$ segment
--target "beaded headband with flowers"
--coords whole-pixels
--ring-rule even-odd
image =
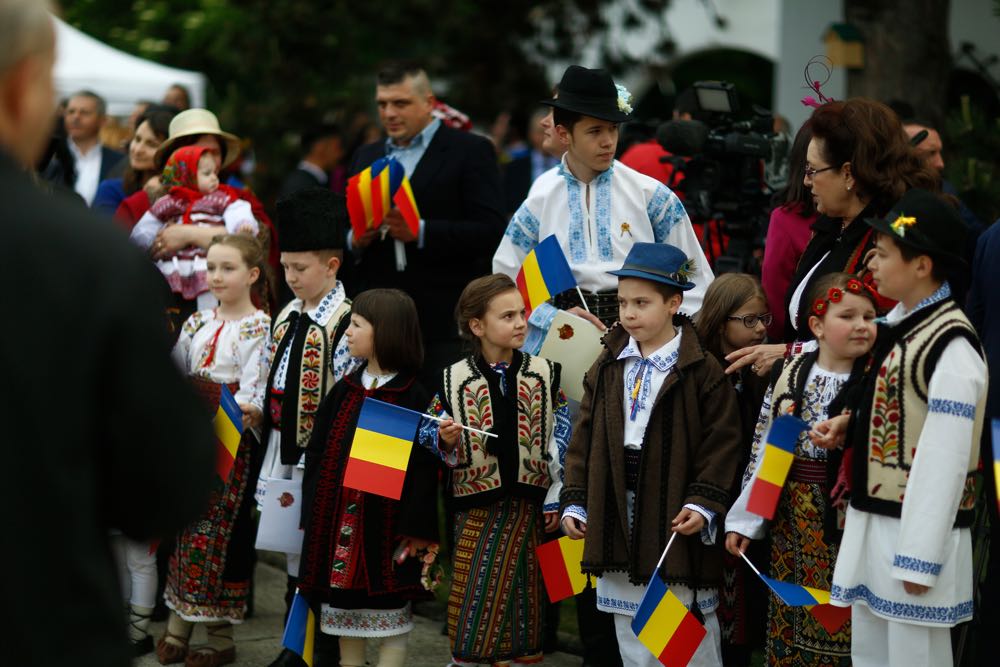
[[[835,286],[830,288],[827,292],[826,298],[820,298],[816,299],[812,306],[811,313],[818,317],[822,317],[827,311],[830,303],[839,303],[843,298],[844,294],[844,290],[853,294],[860,295],[868,288],[858,279],[852,278],[848,280],[844,289]]]

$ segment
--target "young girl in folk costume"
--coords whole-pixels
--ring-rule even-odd
[[[151,249],[159,231],[167,224],[175,223],[202,226],[219,226],[221,233],[258,235],[259,226],[252,213],[250,204],[239,197],[239,192],[219,181],[219,157],[204,146],[187,146],[175,151],[167,161],[162,177],[163,186],[169,187],[169,192],[158,199],[133,228],[130,238],[144,249]],[[210,289],[206,264],[206,251],[192,244],[172,257],[155,262],[173,291],[187,301],[197,300],[198,309],[212,308],[216,300]]]
[[[560,388],[560,365],[520,352],[526,333],[524,302],[513,281],[502,273],[473,280],[462,293],[456,311],[461,335],[472,343],[473,355],[443,370],[442,384],[431,406],[431,412],[447,419],[438,426],[422,429],[421,441],[436,451],[451,469],[452,506],[456,509],[454,571],[448,606],[448,626],[454,665],[483,664],[501,665],[538,663],[542,657],[541,581],[534,548],[541,542],[542,529],[555,530],[563,460],[571,428],[566,400]],[[490,432],[497,437],[486,437],[461,426]]]
[[[430,396],[415,378],[424,358],[416,308],[411,298],[399,290],[377,289],[360,293],[354,301],[346,334],[351,355],[364,360],[366,365],[336,383],[319,410],[306,454],[303,520],[305,532],[298,588],[319,612],[321,632],[340,637],[340,666],[359,667],[365,665],[366,638],[383,638],[377,667],[400,667],[405,663],[408,634],[413,627],[411,601],[431,597],[421,582],[424,557],[437,552],[437,460],[426,449],[412,447],[400,501],[345,487],[344,476],[364,399],[371,398],[421,412]]]
[[[844,390],[854,370],[856,378],[875,341],[876,299],[862,282],[849,274],[835,273],[818,278],[806,303],[810,304],[809,326],[818,343],[818,350],[788,358],[764,400],[756,428],[750,460],[743,478],[743,491],[726,518],[726,547],[735,557],[747,549],[751,540],[761,540],[768,529],[764,519],[746,509],[767,435],[775,418],[790,412],[811,425],[824,421],[835,398]],[[796,443],[795,457],[771,527],[771,576],[778,580],[829,591],[838,547],[830,541],[824,531],[828,513],[835,511],[830,495],[827,451],[812,444],[804,432]],[[850,665],[850,626],[846,624],[832,634],[804,607],[790,607],[771,595],[766,653],[768,665],[843,667]]]
[[[703,305],[696,318],[696,328],[705,345],[723,368],[728,364],[724,357],[734,351],[764,342],[772,317],[765,294],[757,278],[749,274],[727,273],[717,277],[709,286],[705,294]],[[752,649],[762,644],[765,622],[767,589],[757,577],[747,570],[741,558],[726,553],[718,614],[722,636],[723,662],[727,665],[749,665]],[[750,456],[755,427],[768,382],[745,366],[728,377],[736,390],[742,448],[741,470],[745,469]],[[740,494],[738,483],[732,492],[734,498]],[[760,549],[760,555],[766,559],[767,553]]]
[[[204,514],[177,536],[176,547],[170,559],[165,599],[171,611],[164,637],[157,644],[157,655],[161,664],[184,662],[190,667],[212,667],[236,661],[231,624],[243,622],[250,585],[252,541],[250,470],[251,452],[257,441],[250,428],[260,422],[266,381],[264,371],[271,319],[251,302],[251,288],[264,279],[265,256],[256,239],[245,235],[226,235],[215,238],[207,252],[207,270],[212,293],[219,302],[218,308],[195,312],[184,324],[173,353],[177,363],[183,366],[206,401],[206,420],[213,417],[218,407],[223,383],[228,386],[243,413],[244,434],[227,480],[219,479]],[[206,623],[208,644],[190,652],[188,645],[194,623]]]

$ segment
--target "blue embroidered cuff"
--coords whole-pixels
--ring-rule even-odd
[[[710,545],[715,544],[717,529],[717,514],[708,509],[696,504],[689,503],[684,505],[684,508],[693,510],[699,513],[705,518],[706,522],[702,528],[700,534],[703,544]]]
[[[528,331],[521,349],[524,352],[531,355],[537,355],[542,347],[546,335],[556,314],[558,313],[558,308],[548,303],[542,303],[533,309],[528,319]]]
[[[587,512],[584,507],[577,505],[568,505],[563,511],[561,518],[571,517],[586,524],[587,522]]]
[[[924,574],[928,574],[937,577],[940,573],[942,568],[942,564],[927,561],[912,557],[897,554],[894,558],[893,563],[893,567],[903,570]]]
[[[549,503],[543,504],[543,512],[557,512],[559,509],[559,502]]]

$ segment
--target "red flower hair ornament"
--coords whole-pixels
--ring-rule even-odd
[[[869,288],[856,278],[850,278],[843,289],[835,286],[829,289],[825,298],[818,298],[813,304],[811,314],[821,317],[827,312],[830,303],[838,303],[842,301],[844,294],[844,290],[853,294],[860,294]]]

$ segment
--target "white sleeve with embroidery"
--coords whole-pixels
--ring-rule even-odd
[[[661,185],[654,193],[647,209],[656,242],[670,244],[682,250],[688,258],[695,262],[696,274],[690,278],[695,287],[684,293],[684,301],[681,307],[683,313],[692,316],[701,309],[704,296],[709,284],[714,280],[714,276],[682,202],[672,191]]]
[[[552,435],[549,440],[548,447],[549,460],[548,467],[551,482],[543,506],[543,511],[548,512],[559,511],[559,496],[563,487],[565,457],[571,433],[571,421],[569,413],[568,401],[561,388],[558,393],[554,414],[555,422]]]
[[[338,382],[358,369],[364,363],[363,359],[352,357],[349,351],[348,342],[345,336],[341,336],[333,353],[331,358],[333,381]]]
[[[770,429],[771,421],[771,406],[773,385],[768,387],[755,428],[749,462],[743,476],[741,493],[727,514],[725,521],[725,531],[738,533],[751,539],[758,540],[763,538],[766,532],[766,522],[762,517],[747,510],[752,482],[755,478],[764,437]]]
[[[130,233],[130,240],[144,250],[148,250],[152,245],[158,233],[164,226],[162,222],[158,219],[150,211],[146,211]]]
[[[228,205],[223,212],[223,218],[226,230],[231,234],[244,233],[256,236],[259,231],[259,224],[253,215],[250,203],[242,199],[238,199]]]
[[[234,397],[239,404],[251,404],[263,411],[267,375],[264,369],[264,359],[267,355],[270,341],[269,331],[270,327],[269,319],[265,314],[241,322],[237,345],[241,368],[239,388]]]
[[[182,326],[177,340],[174,345],[171,355],[175,363],[186,376],[191,373],[191,363],[190,354],[193,337],[197,329],[196,322],[201,316],[198,311],[189,316]]]
[[[538,244],[540,223],[537,217],[530,209],[526,200],[514,214],[508,224],[507,228],[499,246],[493,257],[493,272],[498,273],[503,273],[515,279],[527,254]]]
[[[973,428],[977,404],[986,390],[987,369],[983,360],[967,340],[959,338],[949,343],[940,356],[928,386],[928,414],[919,438],[905,491],[892,573],[894,578],[933,587],[941,568],[964,488],[972,448],[980,445],[973,441]]]

